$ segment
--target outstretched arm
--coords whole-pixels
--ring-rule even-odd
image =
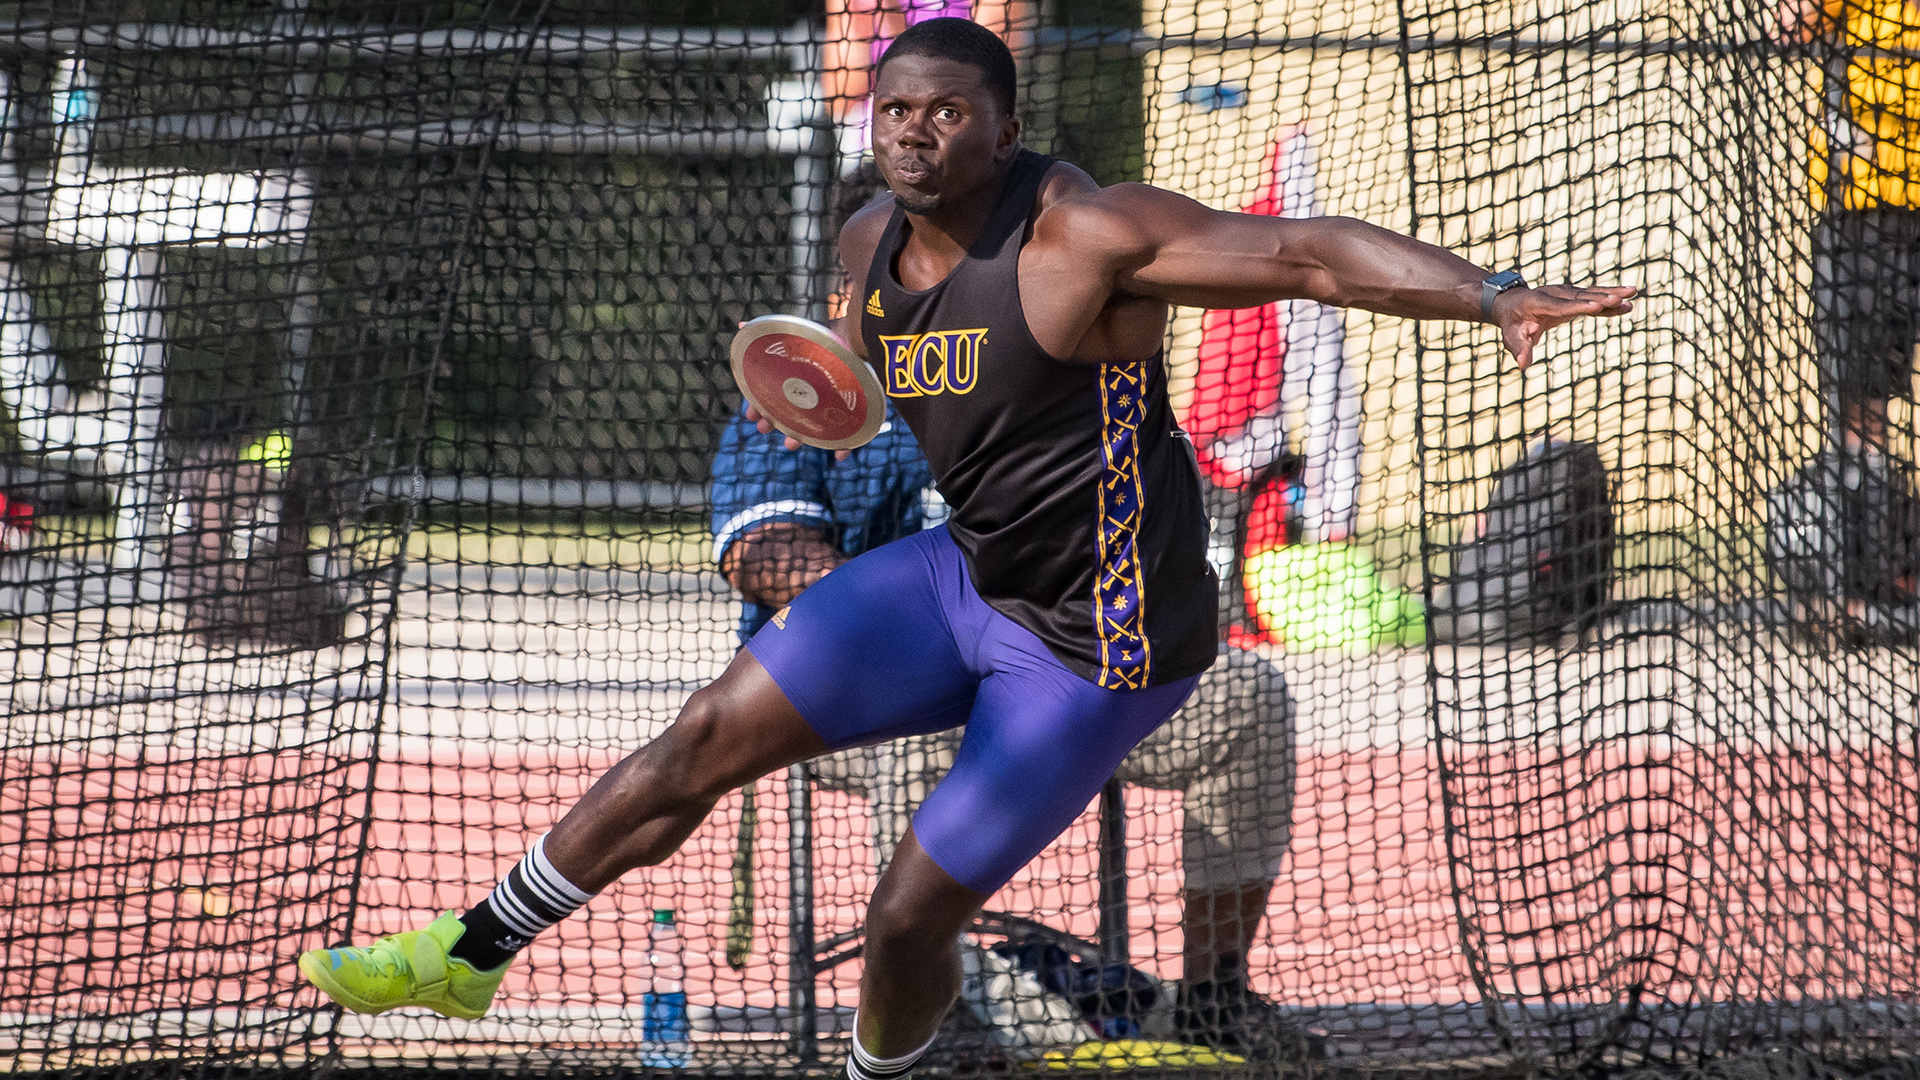
[[[1215,211],[1181,195],[1142,184],[1119,185],[1063,204],[1060,216],[1042,215],[1035,239],[1051,234],[1052,244],[1092,255],[1108,295],[1138,295],[1195,307],[1240,308],[1297,298],[1411,318],[1493,322],[1500,326],[1506,346],[1522,367],[1531,362],[1533,349],[1545,330],[1580,317],[1618,315],[1630,310],[1631,287],[1583,288],[1567,285],[1513,289],[1498,296],[1491,321],[1484,318],[1481,305],[1487,271],[1441,248],[1348,217],[1289,219]]]

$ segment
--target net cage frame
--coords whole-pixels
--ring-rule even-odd
[[[777,310],[826,318],[839,280],[831,245],[851,174],[819,81],[826,25],[771,3],[665,26],[549,2],[261,7],[182,0],[147,12],[26,6],[0,29],[0,368],[7,433],[0,543],[8,724],[0,782],[0,1068],[42,1075],[356,1071],[609,1074],[658,1070],[643,1024],[647,910],[682,911],[695,1036],[686,1073],[824,1073],[844,1054],[861,949],[860,908],[885,841],[880,758],[787,770],[727,799],[676,860],[621,883],[537,948],[496,1016],[469,1025],[406,1012],[364,1019],[323,1007],[291,966],[299,949],[401,930],[476,899],[593,778],[665,721],[733,653],[738,597],[714,567],[712,462],[736,404],[724,344],[736,320]],[[1276,306],[1227,314],[1177,310],[1167,333],[1171,393],[1191,428],[1208,393],[1205,355],[1276,355],[1268,385],[1223,391],[1239,426],[1202,435],[1211,462],[1258,435],[1288,450],[1222,487],[1240,654],[1197,729],[1286,700],[1286,722],[1205,764],[1198,736],[1116,782],[975,926],[982,943],[1051,943],[1082,966],[1132,963],[1161,995],[1134,1027],[1166,1023],[1182,974],[1203,800],[1265,799],[1285,851],[1246,969],[1307,1051],[1245,1064],[1085,1061],[1112,1071],[1912,1076],[1920,1031],[1920,611],[1790,586],[1775,535],[1784,493],[1818,461],[1907,498],[1899,468],[1846,457],[1841,394],[1819,360],[1819,232],[1849,195],[1822,155],[1858,71],[1904,58],[1872,41],[1779,41],[1760,5],[1152,2],[1015,6],[1029,140],[1087,164],[1102,182],[1144,178],[1226,210],[1362,216],[1536,281],[1628,280],[1643,287],[1634,318],[1556,330],[1536,371],[1513,374],[1486,329]],[[1447,614],[1506,474],[1558,442],[1594,446],[1610,484],[1600,602],[1587,621],[1528,635],[1448,631]],[[1042,1053],[963,1002],[933,1071],[1021,1070]],[[1354,632],[1281,598],[1287,588],[1326,604],[1400,605]],[[1915,455],[1912,402],[1892,393],[1886,462]]]

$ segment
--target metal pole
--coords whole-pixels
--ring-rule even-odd
[[[1865,466],[1864,450],[1858,458],[1848,453],[1846,393],[1837,372],[1824,363],[1820,367],[1828,444],[1815,460],[1832,462],[1832,470],[1822,469],[1820,495],[1816,512],[1826,517],[1827,535],[1838,541],[1822,576],[1826,595],[1813,600],[1811,606],[1789,593],[1788,621],[1813,622],[1821,633],[1829,632],[1829,616],[1844,614],[1846,607],[1843,593],[1856,540],[1853,524],[1844,507],[1847,471]],[[1827,170],[1824,185],[1825,203],[1815,224],[1813,295],[1818,306],[1824,269],[1829,276],[1835,271],[1842,239],[1834,225],[1846,214],[1846,199],[1852,183],[1855,131],[1849,96],[1848,73],[1849,54],[1844,47],[1831,48],[1823,64]],[[1813,318],[1817,342],[1826,320],[1816,308]],[[1819,240],[1823,233],[1827,244],[1823,253]]]
[[[800,315],[822,322],[828,317],[828,289],[821,287],[821,267],[824,261],[824,221],[833,164],[820,149],[832,140],[815,127],[807,149],[795,158],[791,221],[790,292]]]
[[[118,484],[118,505],[115,529],[114,566],[134,571],[132,597],[144,599],[157,584],[161,539],[170,532],[161,524],[166,512],[164,487],[159,474],[165,460],[161,436],[164,396],[165,358],[160,254],[153,247],[111,246],[103,250],[105,332],[108,402],[104,447],[113,457],[113,472]]]
[[[1130,963],[1128,885],[1126,861],[1126,827],[1123,783],[1116,777],[1104,784],[1100,796],[1098,866],[1099,894],[1099,941],[1103,962],[1111,964]]]
[[[803,761],[789,770],[790,878],[789,937],[791,1047],[802,1066],[818,1061],[817,1000],[817,948],[813,916],[813,885],[811,799],[811,768]],[[827,316],[828,289],[822,287],[824,219],[836,145],[830,117],[822,104],[807,127],[811,136],[794,162],[789,289],[794,306],[809,319],[824,320]],[[819,53],[809,31],[792,52],[794,69],[807,77],[819,69]]]
[[[291,245],[288,262],[287,324],[285,338],[286,362],[283,374],[284,414],[279,420],[291,439],[304,439],[309,433],[305,430],[312,419],[311,387],[308,366],[311,357],[314,328],[319,322],[319,280],[314,266],[308,262],[308,249],[303,241]]]
[[[824,272],[829,263],[824,247],[828,194],[836,167],[837,140],[830,111],[822,99],[810,103],[806,140],[795,158],[790,239],[789,292],[799,314],[823,322],[828,316],[828,302],[831,289]],[[817,78],[821,50],[813,45],[810,32],[794,50],[794,68],[815,97],[822,93]]]
[[[804,762],[792,766],[788,776],[790,847],[789,961],[790,975],[789,1015],[792,1051],[802,1064],[812,1064],[819,1058],[816,1007],[816,947],[813,918],[812,834],[811,823],[811,768]]]

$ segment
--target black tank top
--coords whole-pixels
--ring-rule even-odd
[[[939,491],[952,508],[948,529],[966,557],[974,585],[985,602],[1038,636],[1063,663],[1099,686],[1127,690],[1174,681],[1206,670],[1216,655],[1217,581],[1205,558],[1208,531],[1192,449],[1173,423],[1162,353],[1142,362],[1064,363],[1048,355],[1031,335],[1020,300],[1017,268],[1039,186],[1055,159],[1022,149],[986,229],[948,278],[924,292],[906,290],[892,269],[910,227],[897,204],[861,288],[865,345],[886,390],[928,457]]]

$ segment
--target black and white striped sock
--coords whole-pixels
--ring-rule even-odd
[[[858,1037],[859,1023],[856,1013],[851,1055],[847,1060],[845,1069],[848,1080],[904,1080],[911,1075],[913,1069],[932,1045],[933,1037],[916,1050],[896,1058],[884,1059],[876,1057],[866,1050]]]
[[[547,928],[567,917],[593,897],[576,887],[556,871],[544,852],[544,834],[527,854],[479,905],[460,917],[467,930],[448,952],[453,957],[465,960],[478,970],[489,971],[500,966]]]

